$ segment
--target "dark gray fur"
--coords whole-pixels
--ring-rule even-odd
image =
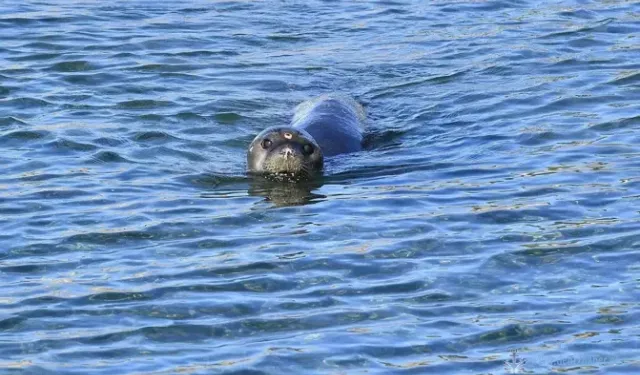
[[[364,124],[364,111],[361,105],[351,98],[334,95],[324,95],[317,98],[304,102],[297,107],[291,124],[293,128],[304,130],[311,135],[322,150],[324,157],[360,151],[362,147]]]

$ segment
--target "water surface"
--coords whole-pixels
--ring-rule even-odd
[[[10,374],[502,374],[513,349],[529,373],[637,374],[640,370],[640,210],[640,9],[634,1],[309,1],[60,2],[56,1],[0,2],[0,372]],[[366,151],[329,159],[324,179],[304,185],[261,184],[245,177],[245,151],[253,136],[268,126],[286,124],[296,103],[330,90],[351,94],[366,105],[369,118]]]

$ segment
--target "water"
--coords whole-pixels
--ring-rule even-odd
[[[0,2],[0,374],[447,374],[564,373],[633,374],[640,372],[640,210],[640,6],[632,1],[329,1],[125,2]],[[325,179],[308,184],[267,184],[245,178],[245,148],[264,127],[287,123],[296,103],[330,90],[351,94],[366,105],[369,119],[366,151],[328,160]],[[505,364],[514,349],[524,368]]]

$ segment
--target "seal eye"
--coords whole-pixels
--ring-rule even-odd
[[[264,139],[261,144],[264,149],[266,149],[272,146],[272,141],[268,139]]]
[[[303,147],[303,152],[305,155],[309,155],[313,153],[314,151],[314,147],[310,144],[305,144]]]

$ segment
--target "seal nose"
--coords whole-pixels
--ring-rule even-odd
[[[282,149],[280,153],[286,159],[292,158],[296,155],[295,154],[294,150],[290,147],[287,146]]]

